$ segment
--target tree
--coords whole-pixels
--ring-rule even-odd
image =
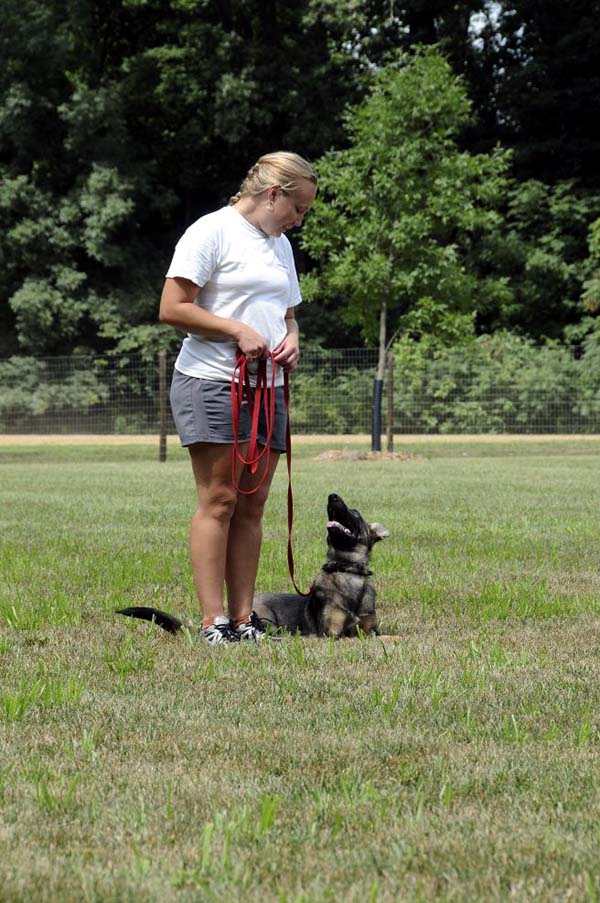
[[[309,156],[319,154],[341,135],[341,110],[361,89],[355,76],[363,66],[344,45],[342,20],[331,21],[309,8],[309,0],[229,0],[212,4],[204,0],[67,0],[4,0],[0,50],[0,233],[0,314],[3,337],[0,354],[19,349],[36,353],[146,349],[150,352],[174,339],[173,330],[156,325],[156,309],[163,275],[176,239],[191,221],[227,200],[257,155],[287,145]],[[341,49],[332,53],[332,29]]]
[[[417,323],[419,310],[427,311],[427,321],[442,329],[444,317],[458,311],[469,315],[474,308],[477,284],[462,264],[466,239],[475,229],[485,229],[498,222],[495,209],[503,189],[507,158],[499,151],[489,155],[471,155],[458,149],[458,138],[469,119],[470,106],[464,87],[436,48],[422,48],[377,72],[368,98],[348,110],[345,118],[349,147],[327,153],[319,162],[320,194],[303,232],[303,244],[317,262],[317,270],[303,280],[306,299],[336,296],[344,305],[342,317],[349,323],[359,325],[367,342],[379,341],[379,364],[375,387],[373,445],[379,449],[378,421],[388,321],[395,330]]]
[[[478,276],[479,285],[476,329],[482,333],[508,329],[528,336],[538,343],[548,338],[560,340],[580,320],[582,312],[580,298],[586,273],[585,257],[589,224],[600,214],[600,197],[577,188],[573,182],[559,182],[553,186],[534,179],[523,182],[513,181],[503,201],[501,222],[475,237],[467,258],[469,269]],[[495,282],[487,281],[492,274],[496,277]]]
[[[566,338],[572,342],[581,344],[587,355],[588,368],[592,361],[596,367],[599,359],[600,344],[600,218],[592,222],[589,229],[589,255],[583,266],[584,279],[583,284],[583,289],[580,300],[584,315],[581,320],[566,329]]]
[[[514,150],[515,174],[520,180],[534,178],[547,182],[575,179],[580,187],[598,190],[600,178],[597,162],[600,151],[600,34],[597,26],[600,10],[599,0],[571,0],[567,3],[556,0],[513,0],[509,3],[486,1],[484,15],[480,15],[473,55],[469,59],[469,78],[476,109],[482,126],[471,138],[488,147],[498,141]]]
[[[128,5],[89,0],[40,4],[32,0],[4,0],[1,48],[4,64],[0,78],[0,255],[3,260],[0,289],[4,312],[11,311],[9,342],[35,354],[111,347],[126,331],[130,336],[155,308],[159,287],[154,238],[174,206],[172,190],[160,182],[160,170],[140,140],[131,140],[135,124],[129,115],[131,103],[124,61],[136,38],[155,23],[156,13],[150,4],[133,11]]]

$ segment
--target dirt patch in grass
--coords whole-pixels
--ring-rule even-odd
[[[399,461],[422,460],[422,456],[403,453],[384,452],[349,450],[340,450],[332,449],[321,453],[316,456],[316,460],[327,460],[370,461]]]

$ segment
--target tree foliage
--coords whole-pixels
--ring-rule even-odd
[[[513,181],[503,200],[501,218],[493,227],[475,238],[469,253],[468,264],[470,271],[476,274],[482,290],[479,294],[477,324],[479,331],[488,332],[504,329],[516,330],[539,341],[545,338],[563,339],[566,335],[575,338],[571,327],[582,319],[581,295],[589,266],[586,262],[588,227],[600,211],[600,196],[583,192],[572,182],[559,182],[553,186],[535,179],[520,182]],[[485,282],[492,273],[495,278],[491,284]]]
[[[464,87],[437,50],[422,48],[377,72],[369,97],[349,110],[346,119],[349,147],[327,153],[319,163],[320,195],[303,232],[303,243],[319,266],[303,283],[307,297],[336,296],[344,306],[344,318],[350,323],[359,324],[366,339],[373,341],[377,334],[381,309],[386,304],[394,326],[402,325],[421,305],[441,311],[472,311],[477,290],[475,279],[464,266],[465,242],[474,230],[485,230],[499,223],[495,209],[502,195],[507,159],[500,151],[490,155],[473,155],[459,149],[457,138],[468,120],[470,105]]]
[[[584,283],[584,289],[582,299],[586,311],[590,314],[597,315],[600,311],[600,219],[596,219],[591,225],[589,231],[589,256],[584,265],[585,278]]]
[[[10,350],[17,343],[25,352],[61,352],[91,347],[99,350],[146,342],[148,324],[154,321],[162,277],[176,238],[193,219],[224,202],[255,158],[266,150],[288,145],[312,157],[338,138],[341,110],[360,88],[361,63],[343,43],[348,26],[338,17],[334,25],[304,0],[289,2],[249,0],[215,3],[199,0],[53,0],[43,5],[34,0],[4,0],[0,51],[5,62],[0,74],[0,293],[3,300],[4,350]],[[172,330],[160,330],[155,341],[171,341]]]
[[[384,103],[386,77],[399,77],[394,61],[417,45],[440,45],[448,61],[436,75],[442,96],[456,91],[454,75],[464,77],[455,106],[458,125],[447,137],[464,155],[465,170],[444,171],[439,155],[422,178],[411,157],[397,162],[410,194],[422,203],[422,217],[413,216],[395,185],[384,185],[385,167],[370,188],[398,201],[400,243],[380,255],[355,255],[365,285],[356,287],[350,319],[359,326],[341,327],[334,287],[319,316],[314,308],[301,315],[309,335],[335,344],[375,328],[363,297],[387,280],[392,259],[400,261],[394,287],[396,325],[444,329],[440,312],[460,303],[465,311],[479,310],[478,328],[514,327],[535,336],[560,334],[588,316],[595,267],[585,245],[587,227],[597,217],[600,33],[594,26],[600,3],[541,4],[526,0],[508,4],[477,0],[461,5],[449,0],[73,0],[2,0],[0,119],[0,354],[143,350],[148,353],[178,341],[173,331],[156,324],[157,297],[175,240],[192,220],[224,202],[259,153],[289,146],[314,160],[327,151],[350,151],[352,142],[365,141],[365,158],[378,157],[369,126],[356,121],[354,134],[346,128],[343,111],[364,101]],[[469,171],[500,143],[514,149],[516,182],[505,200],[506,227],[492,212],[496,199],[476,196],[475,185],[496,195],[501,182]],[[539,196],[542,210],[533,233],[527,232],[523,210]],[[414,317],[413,297],[430,298],[423,316]],[[420,241],[424,249],[418,268],[405,265]],[[457,198],[466,190],[465,213],[457,212]],[[411,86],[417,109],[423,106],[419,87]],[[411,153],[425,152],[426,137]],[[409,131],[417,126],[405,109]],[[478,120],[469,115],[469,96]],[[398,132],[405,151],[411,143]],[[323,161],[323,179],[332,160]]]
[[[600,152],[600,33],[597,27],[600,10],[599,0],[571,0],[567,3],[532,0],[513,0],[509,3],[487,1],[477,21],[474,53],[469,54],[470,82],[481,125],[476,134],[485,147],[496,141],[514,149],[515,171],[519,179],[535,178],[548,182],[575,179],[581,187],[591,190],[600,189],[600,175],[597,163]]]

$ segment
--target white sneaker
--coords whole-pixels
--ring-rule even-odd
[[[267,633],[262,622],[253,610],[249,616],[249,620],[241,623],[236,626],[233,631],[240,641],[244,641],[248,640],[256,642],[260,642],[267,637]]]
[[[216,616],[213,624],[205,628],[200,628],[199,635],[212,645],[235,643],[239,642],[240,638],[236,632],[232,629],[229,619],[223,616]]]

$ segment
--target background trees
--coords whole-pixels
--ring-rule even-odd
[[[286,0],[52,0],[1,0],[0,88],[0,354],[153,349],[175,339],[155,322],[157,298],[174,242],[189,221],[227,200],[250,163],[265,149],[291,147],[315,160],[330,150],[345,152],[358,137],[345,129],[343,109],[386,89],[384,70],[397,77],[399,55],[418,45],[438,44],[449,62],[444,77],[449,85],[460,74],[475,116],[464,116],[452,136],[467,161],[492,152],[498,142],[513,151],[512,184],[499,199],[495,218],[488,197],[486,216],[466,228],[469,197],[460,221],[441,210],[433,217],[435,202],[460,208],[451,172],[445,189],[436,199],[434,181],[398,153],[391,179],[406,178],[407,202],[396,192],[395,204],[425,204],[421,240],[406,241],[389,291],[390,329],[439,330],[441,319],[417,299],[431,297],[445,309],[476,311],[476,331],[511,328],[538,341],[548,336],[571,341],[594,331],[596,309],[589,300],[598,258],[590,225],[600,215],[597,165],[600,92],[600,33],[593,26],[600,12],[600,2],[549,3],[430,0]],[[373,339],[376,331],[364,303],[364,287],[336,292],[335,281],[328,285],[327,296],[301,312],[305,336],[338,345]],[[424,248],[444,248],[449,276],[440,283],[422,268]],[[354,258],[372,290],[390,263],[356,252]],[[360,134],[365,158],[381,159],[366,126]],[[319,277],[317,262],[299,253],[299,265]],[[347,324],[340,326],[339,309],[348,310]],[[413,324],[402,318],[423,308]],[[332,159],[323,159],[324,182]]]
[[[349,48],[344,52],[342,34],[335,21],[313,15],[305,2],[246,2],[214,3],[174,0],[167,4],[146,0],[54,0],[43,6],[33,0],[3,0],[2,58],[8,63],[0,72],[0,210],[4,343],[0,351],[64,352],[80,348],[112,349],[163,341],[173,333],[154,326],[162,276],[177,237],[194,218],[226,201],[251,163],[268,147],[291,146],[313,158],[335,140],[344,105],[360,91],[360,63]]]
[[[597,161],[600,148],[600,38],[596,24],[600,10],[598,0],[573,0],[567,4],[555,1],[540,3],[535,0],[514,0],[510,3],[486,3],[478,22],[473,71],[482,75],[479,85],[473,80],[477,109],[484,111],[487,135],[482,129],[479,136],[484,143],[497,139],[514,149],[515,172],[519,179],[534,177],[549,182],[573,179],[586,188],[597,189],[600,185]]]

